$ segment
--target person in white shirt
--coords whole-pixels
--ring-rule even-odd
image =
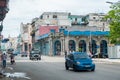
[[[7,55],[4,53],[1,55],[2,65],[2,67],[5,68],[6,66]]]

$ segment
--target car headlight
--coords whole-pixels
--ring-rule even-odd
[[[92,64],[96,64],[93,62],[92,60]]]
[[[77,65],[80,65],[80,62],[77,61],[77,63],[76,61]]]

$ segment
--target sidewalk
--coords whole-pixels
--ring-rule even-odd
[[[42,55],[42,60],[46,62],[65,62],[65,60],[64,56],[46,56]],[[94,58],[92,59],[93,61],[99,63],[97,62],[104,63],[120,63],[120,59],[113,59],[105,58],[107,59],[99,58]]]
[[[111,63],[120,63],[120,59],[113,59],[105,58],[107,59],[98,58],[94,58],[92,59],[96,62],[104,62],[108,63],[106,62]]]
[[[42,55],[42,60],[40,61],[47,62],[65,62],[65,58],[62,56],[46,56]]]

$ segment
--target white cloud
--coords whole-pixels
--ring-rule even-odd
[[[106,0],[10,0],[9,5],[10,10],[7,15],[4,21],[4,29],[2,33],[6,38],[9,35],[7,34],[12,34],[12,36],[17,36],[19,33],[20,24],[21,22],[26,23],[30,23],[32,19],[32,18],[37,17],[38,17],[44,12],[57,12],[55,11],[60,12],[60,11],[65,12],[71,12],[73,14],[85,14],[95,12],[107,12],[109,9],[110,4],[108,4],[107,5]],[[113,1],[115,2],[119,0],[111,0],[109,1]]]

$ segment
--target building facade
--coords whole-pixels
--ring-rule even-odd
[[[32,48],[32,40],[31,42],[32,39],[30,35],[30,34],[32,30],[31,24],[28,23],[26,24],[21,23],[20,27],[21,37],[21,44],[20,42],[21,48],[21,52],[25,52],[29,53]]]
[[[105,15],[106,14],[96,13],[91,13],[87,15],[71,15],[71,13],[57,12],[46,12],[42,14],[34,23],[35,30],[33,29],[37,35],[36,34],[34,40],[35,42],[33,43],[37,44],[37,48],[41,50],[42,54],[47,55],[64,55],[64,53],[66,50],[69,54],[69,51],[79,51],[86,52],[90,54],[95,55],[96,53],[100,53],[101,57],[102,55],[106,55],[106,57],[108,53],[107,48],[109,41],[108,42],[109,29],[107,21],[104,21],[103,19]]]

